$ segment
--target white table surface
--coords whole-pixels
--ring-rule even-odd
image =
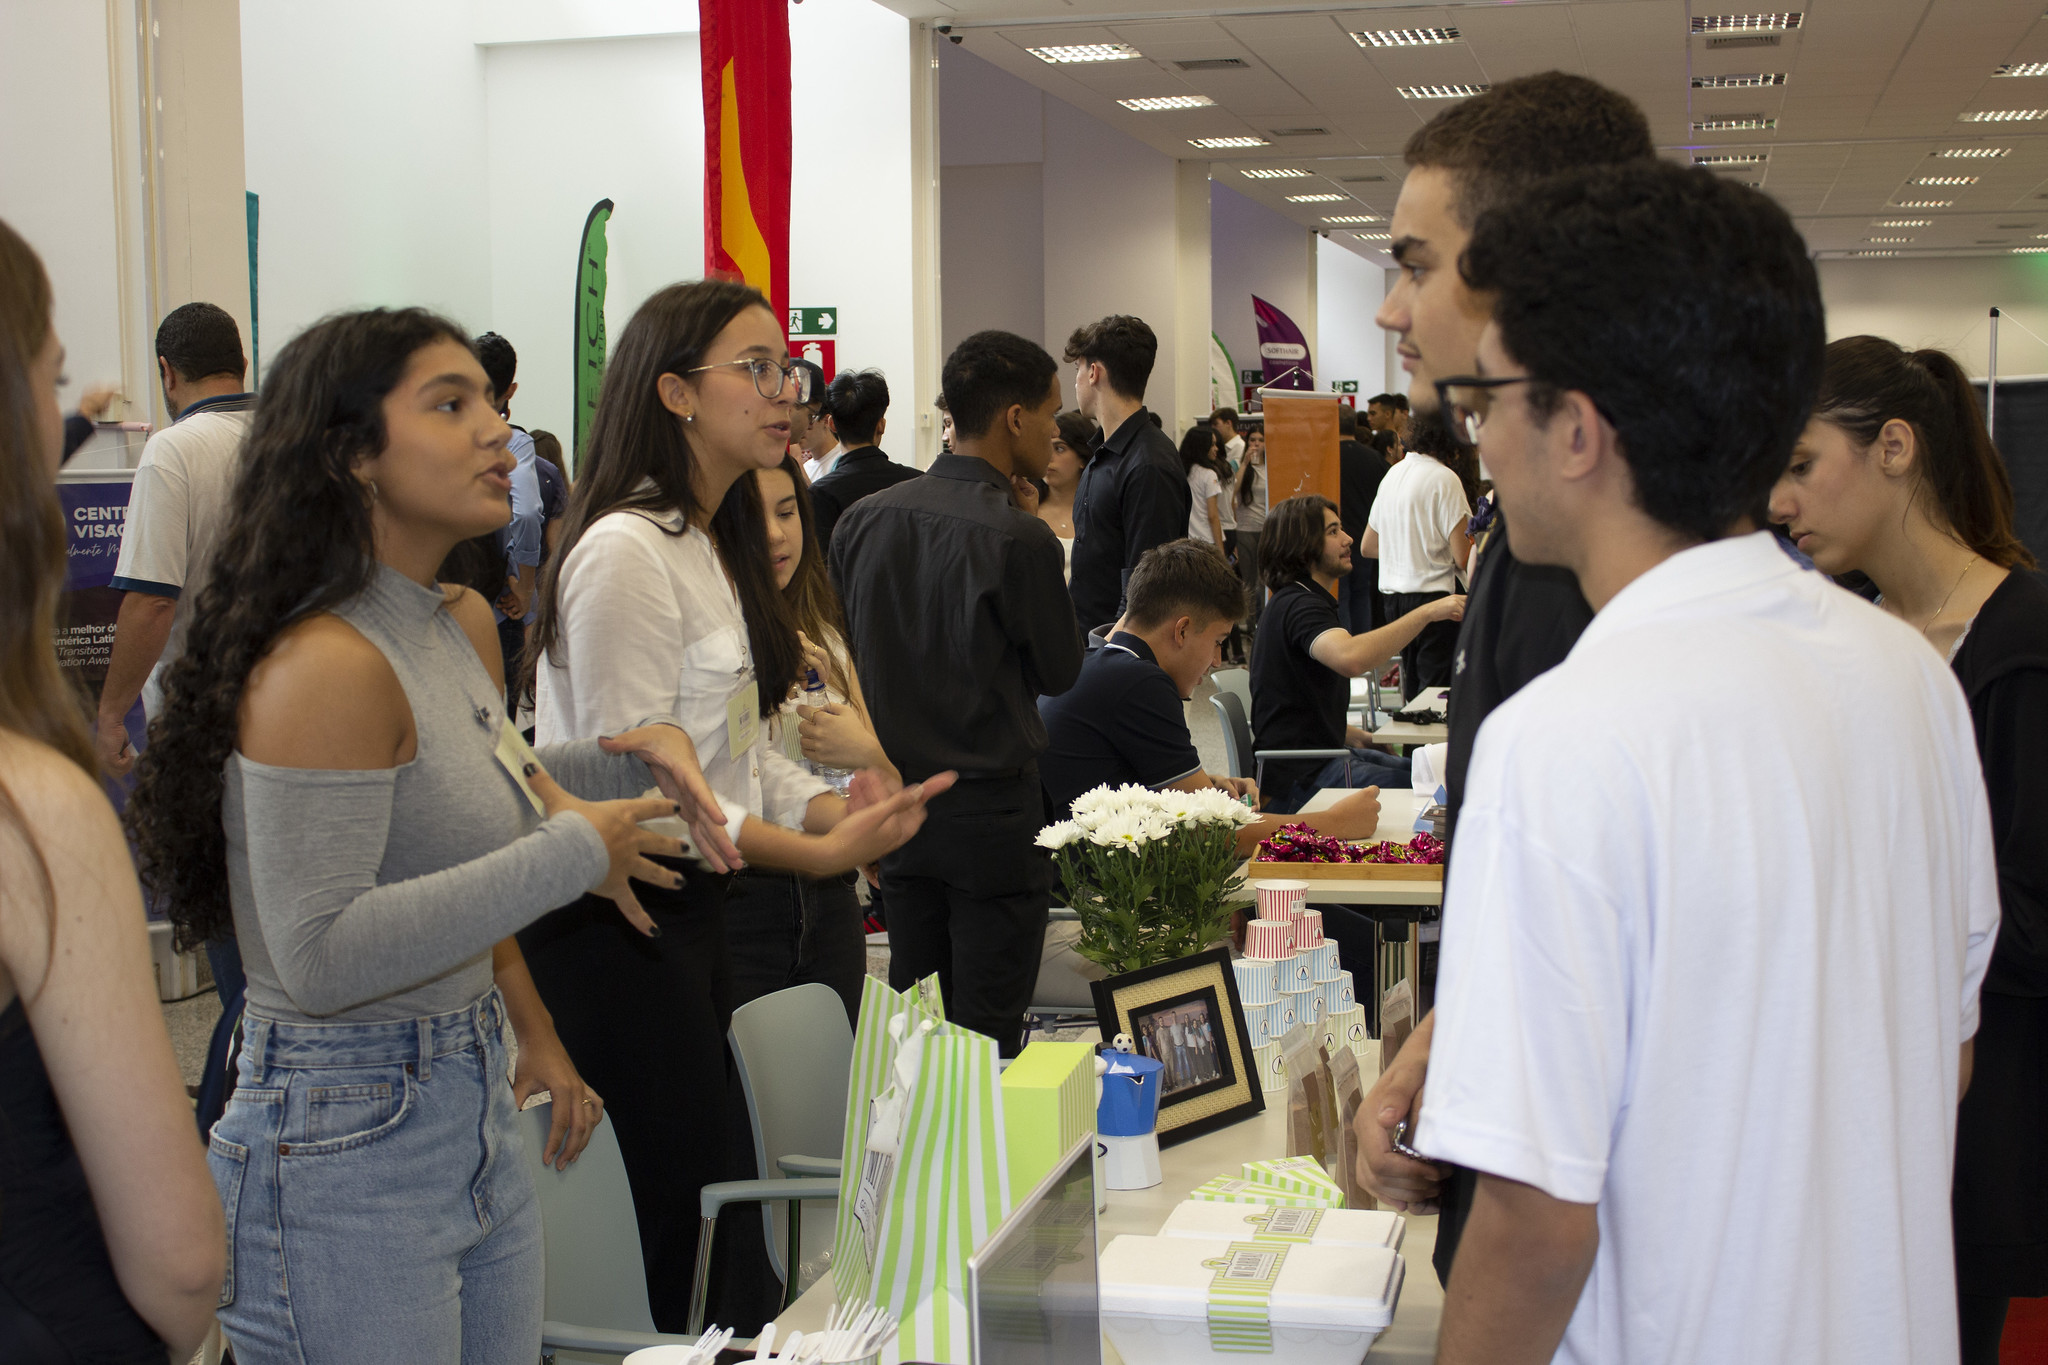
[[[1161,1151],[1162,1183],[1147,1190],[1108,1192],[1108,1211],[1098,1219],[1099,1245],[1105,1246],[1118,1235],[1154,1235],[1170,1213],[1196,1187],[1220,1174],[1236,1175],[1244,1162],[1286,1155],[1284,1092],[1267,1092],[1264,1114]],[[1402,1252],[1406,1265],[1405,1282],[1392,1324],[1380,1337],[1366,1359],[1376,1365],[1429,1365],[1434,1359],[1443,1295],[1430,1261],[1438,1222],[1434,1215],[1408,1218]],[[827,1274],[776,1320],[778,1339],[784,1339],[792,1328],[806,1332],[822,1328],[833,1300],[831,1278]],[[1377,1075],[1377,1062],[1361,1058],[1362,1081],[1369,1087]],[[1122,1365],[1120,1357],[1106,1339],[1103,1344],[1103,1365]]]
[[[1423,880],[1318,878],[1309,880],[1311,902],[1352,905],[1434,906],[1442,902],[1442,879]],[[1408,843],[1414,838],[1414,820],[1432,801],[1407,789],[1383,789],[1380,794],[1380,820],[1372,840]],[[1302,808],[1303,813],[1321,812],[1351,793],[1350,789],[1334,788],[1320,790]],[[1256,876],[1246,873],[1251,882],[1293,879],[1279,868]]]
[[[1391,720],[1371,732],[1376,743],[1406,746],[1415,746],[1447,742],[1449,737],[1447,724],[1419,724]],[[1393,709],[1405,709],[1409,706],[1427,706],[1435,711],[1444,709],[1448,689],[1443,687],[1423,688],[1410,703]]]

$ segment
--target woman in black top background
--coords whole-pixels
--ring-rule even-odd
[[[1958,1119],[1953,1206],[1963,1365],[1996,1365],[2008,1299],[2048,1295],[2048,585],[2034,572],[2035,559],[2014,533],[2014,495],[1966,374],[1940,350],[1905,351],[1890,341],[1862,335],[1831,343],[1816,412],[1772,496],[1770,514],[1820,569],[1833,575],[1859,569],[1877,585],[1880,607],[1913,626],[1950,661],[1968,697],[1990,805],[2002,909],[1999,937],[1980,995],[1980,1020]]]

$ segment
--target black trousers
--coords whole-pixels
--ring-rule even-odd
[[[518,935],[529,969],[573,1063],[601,1097],[618,1139],[634,1200],[652,1315],[658,1330],[680,1334],[687,1326],[703,1184],[754,1176],[749,1128],[724,1039],[731,1011],[723,912],[729,878],[691,867],[680,891],[633,883],[639,901],[663,932],[658,940],[645,937],[606,899],[589,895],[540,919]],[[748,1205],[721,1222],[712,1297],[725,1323],[758,1310],[765,1267],[758,1212]]]
[[[1451,685],[1459,624],[1450,620],[1429,623],[1401,652],[1404,702],[1412,699],[1423,688]],[[1446,592],[1385,594],[1389,622],[1395,620],[1422,606],[1449,596]]]
[[[723,906],[734,1009],[777,990],[814,982],[827,985],[840,995],[851,1023],[856,1023],[866,964],[863,917],[850,874],[815,880],[792,873],[751,868],[736,875]]]
[[[996,1039],[1002,1057],[1014,1057],[1022,1048],[1025,1012],[1035,988],[1050,906],[1053,867],[1049,856],[1033,842],[1044,823],[1044,802],[1035,768],[1015,778],[963,782],[931,803],[925,826],[911,842],[882,861],[891,949],[890,986],[902,991],[926,975],[938,973],[949,1020]]]

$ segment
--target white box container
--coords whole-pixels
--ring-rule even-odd
[[[1238,1204],[1188,1200],[1180,1204],[1161,1227],[1159,1236],[1214,1241],[1298,1241],[1297,1225],[1313,1224],[1306,1236],[1308,1244],[1383,1248],[1398,1252],[1405,1237],[1405,1218],[1398,1214],[1375,1210],[1327,1209],[1315,1210],[1262,1208]]]
[[[1103,1331],[1128,1365],[1244,1365],[1251,1353],[1242,1349],[1219,1351],[1212,1347],[1207,1313],[1210,1288],[1232,1245],[1227,1241],[1126,1235],[1111,1240],[1100,1259],[1100,1301]],[[1383,1247],[1256,1244],[1285,1254],[1267,1304],[1274,1365],[1358,1365],[1393,1317],[1406,1269],[1398,1253]]]

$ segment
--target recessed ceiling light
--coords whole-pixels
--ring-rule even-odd
[[[1872,223],[1872,227],[1884,229],[1901,229],[1920,228],[1932,225],[1930,220],[1877,220]]]
[[[1049,64],[1066,64],[1123,61],[1141,58],[1142,53],[1125,43],[1103,43],[1026,48],[1028,53]]]
[[[1276,138],[1327,136],[1329,132],[1327,128],[1302,126],[1304,127],[1288,127],[1268,129],[1269,136]]]
[[[1914,178],[1911,183],[1924,186],[1964,186],[1977,183],[1979,178],[1975,176],[1926,176]]]
[[[2012,248],[2012,254],[2033,254],[2037,253],[2048,252],[2048,247],[2023,246],[2021,247]]]
[[[1310,193],[1312,194],[1289,195],[1285,197],[1288,202],[1302,203],[1337,202],[1345,200],[1348,196],[1336,193]]]
[[[1309,170],[1296,168],[1247,168],[1240,171],[1243,176],[1254,179],[1284,179],[1307,178],[1312,174]]]
[[[1695,89],[1745,88],[1779,86],[1785,85],[1785,73],[1748,73],[1719,76],[1696,76],[1691,81],[1691,87]]]
[[[1707,167],[1748,168],[1756,166],[1767,160],[1768,153],[1751,153],[1694,155],[1693,165]]]
[[[1900,254],[1897,250],[1887,249],[1878,249],[1874,250],[1852,250],[1847,254],[1853,258],[1873,258],[1896,257]]]
[[[1695,120],[1690,126],[1694,132],[1703,132],[1753,130],[1775,130],[1778,120],[1757,114]]]
[[[1373,242],[1386,242],[1391,241],[1391,233],[1368,233],[1354,232],[1349,234],[1358,240]]]
[[[1799,28],[1803,21],[1803,12],[1771,14],[1743,14],[1708,16],[1697,16],[1691,19],[1691,33],[1783,31]]]
[[[1865,239],[1866,242],[1878,244],[1903,244],[1912,242],[1915,238],[1906,236],[1885,236],[1883,237],[1870,237]]]
[[[1361,48],[1385,48],[1455,44],[1461,38],[1460,30],[1455,27],[1356,31],[1350,34]]]
[[[1369,214],[1356,214],[1323,217],[1322,221],[1329,224],[1340,225],[1377,223],[1384,221],[1381,216]]]
[[[2004,63],[1993,72],[1994,77],[2036,77],[2048,75],[2048,62]]]
[[[1402,98],[1412,100],[1461,99],[1483,94],[1491,89],[1490,84],[1445,84],[1397,87],[1396,93]]]
[[[1266,139],[1247,136],[1217,137],[1195,139],[1189,139],[1189,145],[1204,149],[1231,149],[1261,147],[1271,145]]]
[[[1341,183],[1384,183],[1389,178],[1383,174],[1365,174],[1365,175],[1337,177]]]
[[[2034,121],[2048,116],[2048,110],[2036,109],[2005,109],[1972,112],[1961,115],[1958,121],[1973,122],[2001,122]]]
[[[1936,209],[1950,207],[1954,205],[1954,200],[1914,200],[1897,202],[1893,207],[1912,209]]]
[[[1202,58],[1175,62],[1176,67],[1183,71],[1202,71],[1246,69],[1251,65],[1246,59],[1235,57],[1220,57],[1218,58]]]
[[[1941,158],[1950,159],[1978,159],[2003,157],[2009,155],[2012,149],[2007,148],[1983,147],[1948,148],[1938,153]]]
[[[1203,95],[1179,95],[1175,96],[1147,97],[1120,100],[1116,101],[1123,107],[1133,111],[1146,112],[1208,107],[1214,104],[1213,99]]]

